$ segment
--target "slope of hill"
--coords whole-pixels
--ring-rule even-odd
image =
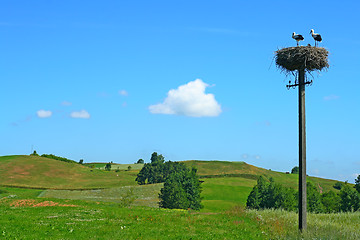
[[[298,174],[291,174],[269,170],[261,168],[242,162],[216,161],[204,161],[192,160],[183,162],[189,167],[196,167],[201,178],[208,178],[231,177],[237,177],[255,180],[260,176],[263,176],[268,179],[272,177],[275,181],[284,185],[288,187],[297,188],[298,184]],[[332,187],[336,181],[332,180],[308,176],[306,180],[314,183],[321,191],[336,190]]]
[[[138,171],[130,171],[110,172],[91,168],[78,164],[64,162],[38,156],[33,156],[18,155],[14,156],[6,156],[0,157],[0,185],[7,186],[25,187],[32,188],[61,189],[80,189],[103,188],[136,185],[135,178]]]

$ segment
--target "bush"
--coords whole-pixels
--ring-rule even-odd
[[[347,184],[345,184],[341,190],[340,193],[340,210],[344,212],[352,211],[356,211],[360,208],[359,203],[360,205],[360,198],[359,194],[355,189],[351,187]]]
[[[34,150],[32,154],[29,155],[31,156],[39,156],[35,150]]]
[[[108,171],[112,170],[111,169],[111,163],[107,163],[105,166],[105,170]]]
[[[323,193],[321,196],[321,201],[323,205],[324,211],[326,213],[335,213],[340,211],[340,196],[336,193],[332,191],[328,191],[330,192]]]
[[[135,201],[137,197],[135,196],[134,189],[135,188],[131,187],[121,196],[120,205],[122,207],[128,207]]]
[[[310,212],[316,213],[320,213],[324,212],[323,206],[321,201],[321,197],[320,193],[317,189],[315,185],[310,182],[307,182],[307,211]]]
[[[333,186],[333,188],[340,190],[341,190],[344,184],[345,183],[340,182],[336,182]]]
[[[292,168],[291,173],[294,174],[299,174],[299,167],[298,166],[294,166],[296,167]]]
[[[139,159],[136,163],[137,164],[144,164],[144,160],[143,159]]]

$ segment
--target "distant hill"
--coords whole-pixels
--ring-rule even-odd
[[[33,188],[56,189],[83,189],[106,188],[136,185],[135,178],[141,166],[132,164],[113,165],[112,170],[116,170],[119,166],[120,171],[106,171],[98,169],[93,169],[86,166],[75,163],[69,163],[38,156],[18,155],[12,156],[4,156],[0,157],[0,186],[11,186]],[[200,176],[203,180],[208,179],[207,182],[214,178],[222,178],[226,177],[234,179],[234,181],[242,181],[247,182],[246,186],[251,187],[256,183],[256,179],[261,175],[269,179],[271,176],[277,182],[290,187],[297,188],[298,178],[298,174],[288,174],[269,170],[261,168],[242,162],[216,161],[204,161],[190,160],[188,161],[182,161],[189,167],[196,167]],[[308,177],[308,181],[312,181],[321,191],[335,190],[332,185],[337,181],[312,177]],[[131,171],[124,171],[129,165],[133,167]],[[214,184],[220,181],[214,180]]]
[[[75,163],[69,163],[43,157],[37,156],[16,155],[12,156],[4,156],[0,157],[0,185],[5,186],[11,186],[33,188],[56,189],[82,189],[103,188],[136,185],[135,178],[138,171],[132,171],[110,172],[91,168]]]
[[[189,167],[196,167],[201,178],[209,178],[232,177],[237,177],[256,180],[259,176],[263,176],[268,179],[273,178],[277,182],[289,187],[296,188],[297,190],[298,184],[298,174],[290,174],[269,170],[251,165],[244,162],[215,161],[208,161],[191,160],[183,162]],[[338,181],[326,179],[308,176],[306,180],[312,182],[318,187],[319,191],[321,190],[322,192],[330,190],[338,191],[332,187]]]

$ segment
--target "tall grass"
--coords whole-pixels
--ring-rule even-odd
[[[315,214],[308,213],[307,222],[307,229],[303,233],[299,233],[298,226],[298,214],[294,212],[290,212],[281,210],[273,210],[270,209],[266,210],[248,210],[248,214],[254,218],[264,231],[268,232],[272,235],[276,236],[277,239],[355,239],[360,239],[360,230],[359,226],[360,220],[360,212],[349,213]]]

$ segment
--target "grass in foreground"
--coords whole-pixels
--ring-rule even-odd
[[[263,210],[259,211],[255,210],[247,210],[248,216],[252,216],[256,220],[263,230],[278,239],[346,239],[360,239],[360,230],[358,226],[360,221],[360,212],[350,213],[352,212],[328,214],[308,214],[307,221],[307,230],[300,235],[298,229],[298,214],[294,212],[290,212],[279,210]]]
[[[360,212],[352,213],[322,214],[308,214],[308,230],[302,234],[298,234],[297,213],[278,210],[267,210],[261,211],[245,210],[241,207],[235,207],[228,211],[216,213],[195,212],[180,210],[172,210],[144,207],[123,208],[114,203],[100,203],[76,200],[51,199],[36,198],[40,191],[36,190],[8,188],[0,188],[6,192],[0,194],[0,238],[5,239],[146,239],[360,239],[360,231],[358,227]]]
[[[32,198],[23,199],[31,196],[28,191],[34,191],[32,195],[36,194],[35,190],[17,191],[16,197],[9,188],[7,193],[0,194],[0,236],[4,239],[126,239],[262,239],[264,235],[260,227],[253,218],[240,209],[235,211],[215,214],[211,213],[204,213],[143,207],[122,208],[117,204],[111,203],[99,203],[83,201],[74,201],[58,199],[46,199]]]

